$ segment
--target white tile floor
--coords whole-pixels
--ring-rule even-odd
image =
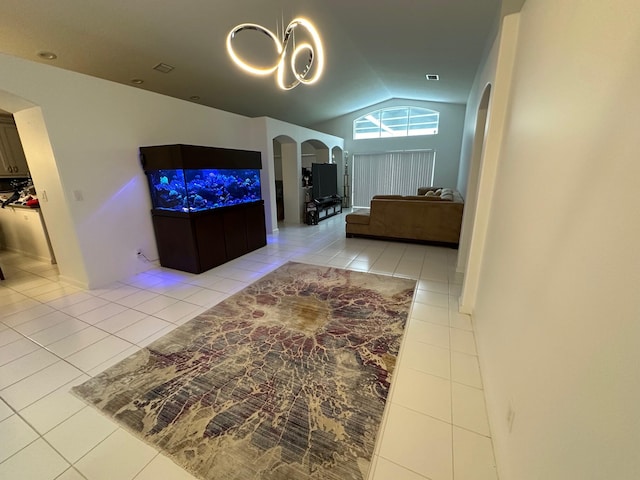
[[[8,279],[0,283],[0,478],[15,480],[133,480],[184,480],[194,478],[139,440],[67,392],[71,388],[120,360],[289,260],[419,279],[417,289],[368,480],[497,480],[496,470],[471,319],[457,312],[461,278],[454,271],[457,251],[445,248],[370,240],[344,238],[344,216],[337,216],[313,226],[286,226],[269,238],[267,247],[197,276],[163,268],[151,263],[140,264],[140,274],[100,289],[85,291],[58,280],[57,268],[10,252],[0,252],[0,263]]]

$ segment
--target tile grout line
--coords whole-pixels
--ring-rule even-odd
[[[451,411],[451,424],[450,428],[451,434],[451,470],[452,480],[455,480],[456,476],[455,465],[455,454],[454,427],[454,397],[453,386],[454,382],[453,375],[453,353],[451,331],[451,303],[448,301],[447,315],[448,321],[449,352],[449,364],[451,381],[449,387],[450,387]],[[451,281],[447,281],[448,290],[450,290]]]

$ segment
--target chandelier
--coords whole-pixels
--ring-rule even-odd
[[[251,74],[265,76],[276,72],[276,83],[282,90],[290,90],[300,84],[314,84],[320,77],[324,68],[324,55],[322,43],[319,34],[311,22],[303,18],[296,18],[289,23],[284,31],[282,42],[274,33],[262,26],[251,23],[246,23],[238,25],[229,32],[226,42],[227,51],[233,61],[242,69]],[[253,30],[264,34],[272,40],[278,55],[276,62],[265,67],[258,67],[250,64],[237,55],[233,48],[233,41],[239,33],[248,30]],[[295,30],[299,28],[306,30],[311,38],[312,43],[304,42],[294,46]],[[288,67],[295,80],[285,84],[285,75]],[[306,60],[301,68],[296,65],[298,61],[305,58],[306,54]],[[290,61],[287,67],[286,60],[290,51]]]

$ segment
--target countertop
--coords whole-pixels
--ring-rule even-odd
[[[21,204],[18,204],[12,203],[7,205],[3,208],[14,208],[30,210],[39,210],[39,206],[33,207]]]

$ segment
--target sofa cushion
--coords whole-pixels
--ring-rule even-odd
[[[418,191],[426,191],[423,195],[430,200],[434,200],[438,201],[442,200],[447,201],[453,201],[454,195],[453,189],[449,188],[425,189],[423,188]]]
[[[428,191],[434,191],[434,192],[442,188],[440,187],[419,187],[417,193],[417,195],[425,196]]]
[[[363,212],[360,211],[348,214],[345,219],[347,223],[353,224],[368,225],[370,221],[370,216],[368,212]]]

